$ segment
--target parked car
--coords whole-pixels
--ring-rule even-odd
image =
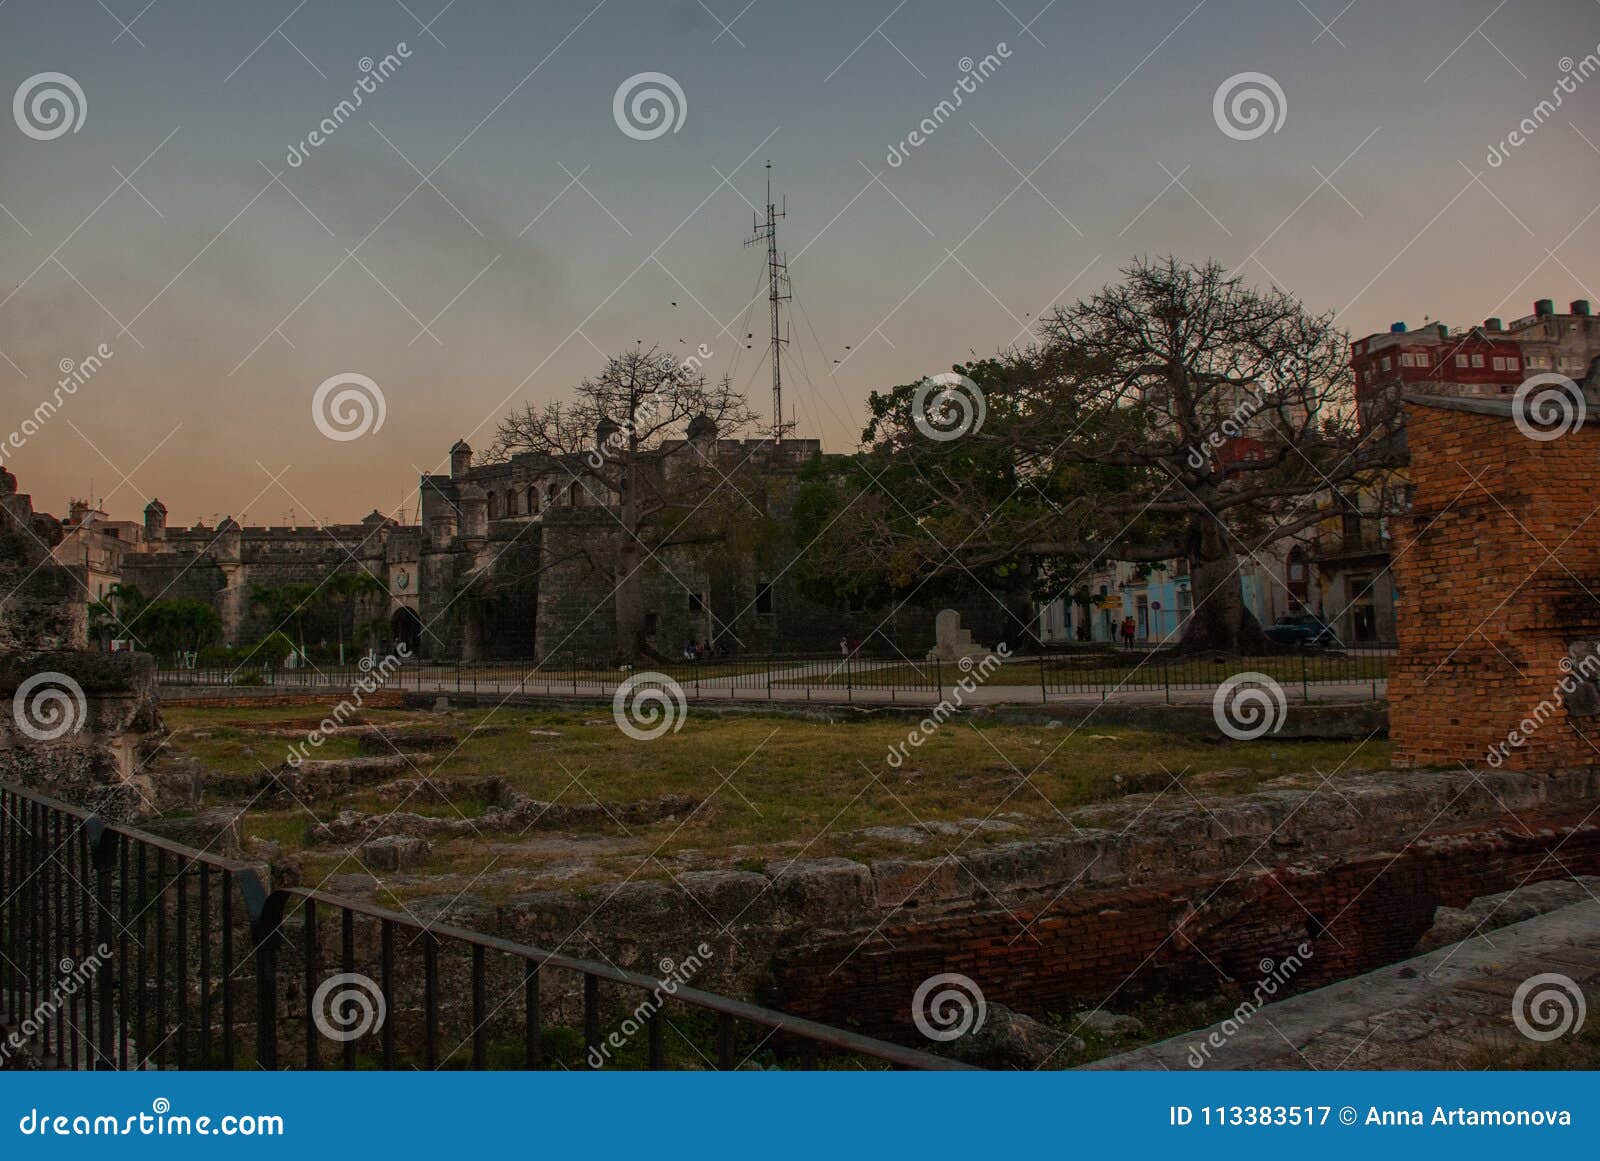
[[[1315,615],[1307,613],[1282,615],[1275,623],[1264,630],[1265,636],[1275,643],[1287,645],[1329,646],[1341,644],[1334,629]]]

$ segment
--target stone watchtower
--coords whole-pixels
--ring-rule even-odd
[[[146,542],[153,543],[165,542],[167,510],[159,499],[153,498],[144,509],[144,537]]]
[[[450,451],[450,479],[455,480],[460,480],[465,478],[469,471],[473,452],[470,446],[462,438],[454,444]]]
[[[487,497],[482,488],[470,481],[461,485],[458,490],[459,506],[461,514],[459,532],[461,538],[471,541],[482,541],[488,537]]]

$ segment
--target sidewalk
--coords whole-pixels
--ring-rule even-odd
[[[1591,990],[1600,982],[1600,902],[1588,900],[1452,944],[1419,957],[1259,1008],[1228,1037],[1222,1023],[1087,1065],[1088,1070],[1166,1069],[1191,1072],[1191,1050],[1207,1055],[1206,1069],[1322,1070],[1445,1069],[1492,1042],[1528,1044],[1512,1021],[1513,998],[1522,982],[1544,973],[1558,973]],[[1205,1045],[1213,1034],[1224,1040],[1220,1047]]]

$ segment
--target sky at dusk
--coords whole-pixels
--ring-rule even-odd
[[[732,375],[763,413],[770,404],[762,252],[745,244],[771,161],[794,288],[787,388],[798,431],[842,452],[858,442],[867,394],[1024,341],[1040,313],[1105,285],[1136,254],[1214,257],[1254,283],[1282,285],[1359,336],[1399,319],[1463,324],[1530,313],[1534,298],[1600,297],[1600,75],[1557,87],[1600,43],[1600,5],[1590,0],[1120,0],[904,0],[613,0],[526,4],[470,0],[0,0],[0,207],[0,440],[54,395],[61,368],[105,346],[112,356],[4,460],[43,511],[90,492],[125,518],[159,495],[177,526],[230,514],[254,523],[351,521],[374,508],[414,516],[417,474],[442,469],[458,436],[483,449],[509,407],[554,399],[636,340],[682,356],[709,347],[708,373]],[[353,439],[329,439],[313,419],[317,386],[346,373],[368,377],[383,397],[383,424]],[[674,130],[658,134],[616,115],[618,87],[646,72],[671,78]],[[1273,130],[1220,121],[1215,96],[1241,74],[1263,74]],[[303,143],[387,54],[399,63],[319,145]],[[995,65],[917,145],[907,137],[991,53]],[[66,93],[75,129],[57,134],[26,99],[43,87]]]

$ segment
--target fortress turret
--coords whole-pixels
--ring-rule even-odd
[[[472,449],[462,438],[454,444],[450,451],[450,476],[452,480],[459,480],[465,478],[470,467],[472,455]]]
[[[488,522],[487,499],[481,487],[468,481],[459,487],[460,508],[461,512],[460,535],[466,539],[486,539],[488,534]]]
[[[153,497],[144,510],[144,537],[146,542],[155,543],[164,542],[166,537],[167,508],[157,499]]]

